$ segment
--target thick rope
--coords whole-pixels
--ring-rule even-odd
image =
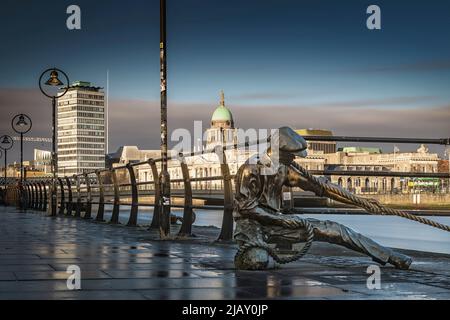
[[[280,219],[280,224],[284,227],[290,229],[297,229],[304,228],[306,232],[306,241],[304,245],[301,250],[294,254],[286,257],[280,257],[277,251],[264,243],[256,242],[245,242],[244,244],[240,245],[236,255],[237,256],[241,255],[253,248],[260,248],[266,250],[268,253],[277,263],[284,264],[296,261],[302,257],[307,253],[311,246],[313,241],[314,236],[314,232],[313,227],[307,220],[302,218],[297,217],[294,219]]]
[[[411,220],[450,232],[450,226],[445,225],[419,216],[408,213],[407,212],[390,208],[384,206],[374,199],[370,199],[359,197],[348,191],[336,185],[327,182],[314,176],[304,168],[295,162],[291,162],[291,167],[313,184],[320,189],[319,194],[324,195],[327,190],[327,195],[337,201],[350,203],[359,207],[363,208],[369,213],[377,215],[394,215]]]

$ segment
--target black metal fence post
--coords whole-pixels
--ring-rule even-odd
[[[41,211],[43,210],[43,185],[42,181],[38,181],[37,183],[39,191],[39,198],[38,200],[37,209]]]
[[[76,184],[77,200],[76,198],[75,215],[73,216],[77,217],[81,217],[81,208],[82,204],[81,199],[81,193],[80,178],[76,175],[73,176]]]
[[[42,182],[43,192],[43,199],[42,203],[43,207],[42,206],[42,211],[46,212],[48,207],[48,181],[44,181]]]
[[[68,195],[68,199],[66,203],[66,215],[70,216],[72,215],[73,203],[72,190],[70,178],[66,176],[65,178],[66,182]]]
[[[111,216],[110,223],[114,224],[118,224],[119,223],[120,205],[120,191],[119,189],[117,175],[115,169],[111,169],[110,171],[112,178],[114,194],[113,207],[112,215]]]
[[[126,166],[127,169],[129,174],[129,179],[131,190],[131,207],[129,219],[127,226],[136,226],[137,224],[138,212],[138,193],[136,181],[136,178],[133,166],[129,163]]]
[[[31,197],[31,203],[30,205],[31,209],[36,209],[37,207],[37,184],[34,182],[30,182],[31,186],[31,192],[32,190]]]
[[[96,221],[103,222],[104,220],[104,209],[105,205],[104,194],[104,187],[101,172],[102,171],[98,170],[96,172],[98,191],[99,191],[98,202],[98,209],[96,217]]]
[[[20,194],[21,197],[19,201],[20,201],[20,208],[27,209],[29,208],[29,204],[32,198],[32,192],[30,184],[23,182],[21,183],[22,187],[22,192]],[[25,191],[24,193],[23,191],[24,189]]]
[[[32,183],[33,187],[33,198],[32,207],[33,209],[37,209],[38,207],[38,186],[37,182],[34,182]]]
[[[21,199],[21,207],[26,210],[26,209],[30,209],[30,202],[31,204],[33,193],[32,195],[32,190],[31,186],[29,182],[24,182],[23,185],[26,191],[24,199]]]
[[[58,177],[57,180],[58,180],[58,184],[60,188],[59,207],[60,205],[58,213],[61,215],[64,215],[65,207],[65,197],[64,186],[62,178]]]
[[[193,214],[192,203],[192,199],[193,195],[192,192],[192,188],[189,174],[189,170],[184,157],[180,158],[180,163],[183,180],[184,188],[184,205],[183,220],[182,225],[178,234],[179,237],[188,237],[192,235]]]
[[[152,221],[150,227],[151,228],[159,228],[160,222],[160,186],[158,182],[158,178],[159,176],[157,166],[154,160],[155,159],[150,159],[149,158],[148,163],[151,169],[153,178],[154,186],[154,207]]]
[[[85,212],[84,219],[91,219],[92,211],[92,193],[90,180],[89,175],[88,173],[84,173],[84,177],[86,188],[86,208]]]
[[[224,210],[222,223],[221,230],[220,234],[218,238],[219,241],[228,241],[232,240],[233,234],[233,217],[232,213],[233,209],[233,197],[232,184],[230,172],[226,157],[225,150],[223,147],[216,147],[215,151],[219,158],[220,162],[221,173],[223,177],[224,199]]]

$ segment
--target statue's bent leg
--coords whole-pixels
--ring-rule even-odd
[[[411,258],[387,248],[343,225],[332,221],[322,221],[315,219],[307,219],[314,226],[314,240],[337,244],[364,254],[368,255],[375,261],[382,264],[391,263],[396,267],[402,269],[408,269],[411,263]],[[306,241],[306,233],[304,229],[289,229],[278,226],[267,226],[250,219],[237,220],[235,234],[235,238],[241,249],[244,245],[251,244],[260,244],[263,246],[269,243],[277,243],[281,242],[294,243],[302,242]],[[235,264],[238,269],[253,270],[259,270],[267,268],[269,261],[269,256],[267,251],[262,248],[253,248],[241,253],[239,251],[235,258]]]
[[[240,249],[236,255],[234,261],[236,268],[240,270],[263,270],[267,268],[269,263],[269,254],[264,248],[251,248],[242,253],[241,250],[245,244],[259,244],[264,245],[265,243],[262,230],[260,224],[254,221],[246,219],[242,219],[237,221],[236,222],[236,227],[234,237],[238,244]]]
[[[370,256],[373,260],[382,264],[391,263],[396,267],[402,269],[408,269],[411,263],[411,258],[405,255],[395,252],[389,248],[383,246],[370,239],[341,224],[331,221],[322,221],[315,219],[307,219],[314,227],[314,240],[327,242],[340,245],[345,247]]]

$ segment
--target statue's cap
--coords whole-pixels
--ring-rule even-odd
[[[291,128],[289,127],[280,127],[271,137],[271,144],[277,143],[278,138],[279,150],[283,152],[287,152],[300,157],[306,157],[307,143],[305,139]]]

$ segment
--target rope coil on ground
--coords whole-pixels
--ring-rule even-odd
[[[312,244],[314,236],[314,230],[312,225],[306,219],[295,217],[295,219],[285,219],[281,220],[281,224],[285,227],[291,229],[297,229],[304,228],[306,232],[306,240],[304,245],[301,250],[294,254],[286,257],[281,257],[275,249],[264,243],[254,242],[246,242],[240,246],[236,255],[237,256],[241,255],[253,248],[260,248],[266,250],[267,252],[277,263],[284,264],[296,261],[305,255],[309,250]]]
[[[377,215],[394,215],[411,220],[450,232],[450,226],[439,223],[438,222],[399,210],[386,207],[374,199],[369,199],[357,196],[352,193],[333,184],[327,182],[314,176],[307,170],[296,163],[292,161],[291,167],[321,190],[320,194],[327,192],[327,196],[333,198],[338,201],[344,201],[365,209],[369,213]]]

